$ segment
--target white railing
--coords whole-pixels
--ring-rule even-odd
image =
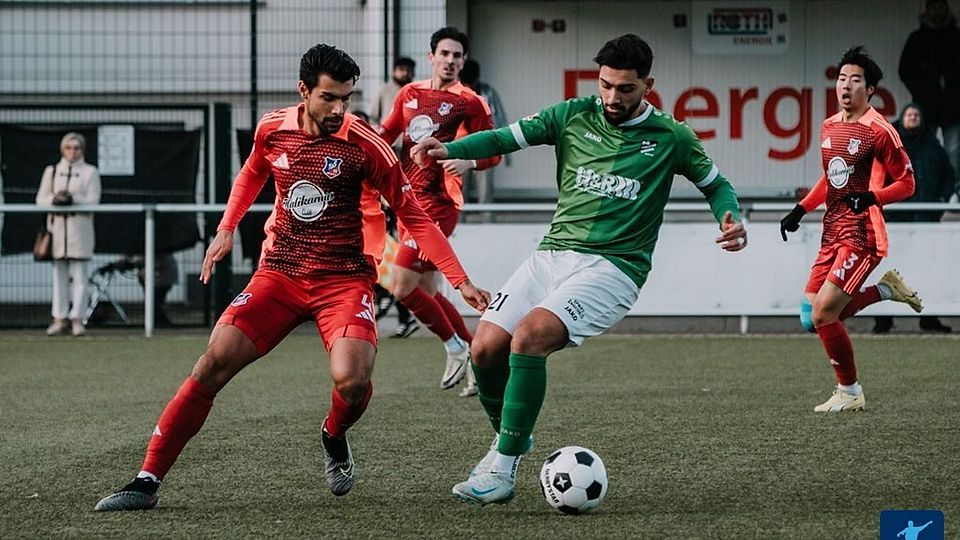
[[[0,215],[11,213],[31,213],[35,214],[75,212],[104,213],[140,213],[144,215],[144,336],[152,337],[155,326],[154,316],[155,244],[155,233],[156,213],[207,213],[222,212],[226,206],[222,204],[121,204],[77,205],[66,207],[44,207],[31,204],[0,204]],[[479,212],[500,213],[545,213],[554,211],[557,205],[550,203],[497,203],[493,204],[465,204],[462,210],[467,213]],[[898,203],[884,207],[884,212],[919,211],[960,211],[960,203]],[[796,203],[777,203],[747,202],[742,204],[745,221],[753,212],[788,212]],[[690,203],[671,203],[666,206],[666,213],[707,212],[710,207],[704,202]],[[259,204],[251,206],[250,212],[268,212],[273,210],[273,205]],[[740,314],[745,331],[747,314]],[[491,223],[490,227],[496,227],[498,223]]]

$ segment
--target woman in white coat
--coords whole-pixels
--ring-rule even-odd
[[[69,332],[76,336],[84,335],[85,331],[81,318],[86,307],[85,287],[87,280],[87,265],[93,254],[94,246],[93,214],[78,212],[74,213],[52,213],[47,216],[47,228],[52,236],[53,276],[52,323],[47,330],[47,335],[55,335]],[[91,205],[99,203],[101,192],[100,176],[97,168],[84,162],[85,140],[79,133],[69,132],[60,141],[61,159],[55,165],[49,166],[44,171],[36,198],[37,205],[48,206]]]

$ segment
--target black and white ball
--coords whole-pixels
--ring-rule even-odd
[[[597,507],[603,499],[607,490],[607,475],[604,464],[598,455],[589,449],[577,446],[568,446],[555,451],[545,460],[540,473],[541,488],[548,504],[564,513],[577,514]]]

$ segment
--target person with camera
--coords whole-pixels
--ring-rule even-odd
[[[81,212],[57,212],[46,215],[46,229],[51,233],[51,252],[53,267],[52,323],[46,330],[48,336],[71,333],[75,336],[83,335],[85,331],[81,318],[86,303],[85,288],[87,277],[87,265],[93,254],[94,244],[93,214]],[[37,206],[59,206],[99,204],[101,190],[100,176],[97,167],[84,162],[85,140],[81,133],[71,132],[63,136],[60,145],[61,160],[44,170],[36,199]]]

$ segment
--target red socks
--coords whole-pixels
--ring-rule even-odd
[[[861,310],[868,306],[881,301],[880,293],[879,289],[875,284],[862,289],[852,296],[850,301],[839,315],[839,320],[844,320],[854,315]]]
[[[201,383],[188,377],[182,384],[173,398],[166,406],[159,419],[149,443],[141,470],[151,473],[161,480],[176,460],[186,444],[201,428],[212,406],[216,394]]]
[[[332,393],[332,402],[325,423],[322,427],[331,437],[342,437],[346,432],[363,414],[370,400],[373,391],[372,382],[368,384],[364,395],[359,402],[352,404],[345,399],[335,388]]]
[[[834,322],[818,327],[817,332],[833,367],[839,384],[850,385],[857,381],[857,375],[853,349],[849,336],[842,322],[834,320]]]
[[[443,308],[434,297],[429,295],[417,286],[411,293],[401,300],[404,305],[423,323],[444,342],[448,341],[454,334],[454,330]]]
[[[448,320],[458,336],[468,343],[472,343],[472,334],[467,327],[463,318],[453,304],[444,296],[438,291],[434,296],[434,298],[444,312]]]

